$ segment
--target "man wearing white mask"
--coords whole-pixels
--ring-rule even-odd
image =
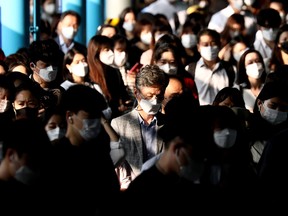
[[[192,74],[197,87],[199,98],[200,105],[205,105],[212,104],[214,99],[216,95],[221,89],[225,87],[234,85],[235,77],[235,73],[232,64],[218,58],[219,49],[220,45],[220,35],[217,31],[210,29],[204,29],[199,32],[198,37],[198,42],[197,47],[201,57],[196,63],[190,63],[187,67],[188,72]]]
[[[59,48],[58,44],[52,39],[45,40],[38,40],[31,43],[28,49],[30,56],[30,67],[33,73],[29,76],[32,81],[42,89],[40,100],[40,113],[41,113],[48,109],[53,107],[57,104],[61,94],[62,90],[60,86],[58,85],[59,77],[61,73],[61,68],[60,70],[62,64],[63,54]],[[60,73],[57,72],[60,71]]]
[[[137,106],[132,111],[111,120],[111,125],[120,138],[120,145],[122,145],[126,154],[124,163],[117,168],[118,177],[120,181],[121,189],[125,190],[133,179],[140,174],[141,168],[144,162],[163,151],[164,147],[163,140],[158,136],[157,132],[163,125],[163,114],[161,114],[161,107],[165,91],[169,81],[168,75],[156,65],[147,65],[141,68],[139,73],[137,73],[136,77],[134,93],[137,101]]]
[[[268,70],[269,72],[268,68],[270,60],[272,56],[272,52],[274,48],[275,44],[274,40],[275,40],[278,31],[282,21],[278,11],[274,9],[270,8],[266,8],[261,10],[260,10],[257,16],[258,31],[257,31],[255,36],[255,40],[253,44],[254,48],[260,52],[263,58],[267,72]]]
[[[57,31],[58,37],[54,38],[55,40],[59,45],[64,54],[66,54],[70,49],[74,47],[79,50],[80,50],[86,54],[87,52],[87,47],[84,45],[74,40],[74,38],[76,35],[79,27],[81,23],[81,16],[75,11],[69,10],[62,13],[57,27]]]

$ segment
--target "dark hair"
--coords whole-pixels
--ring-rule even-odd
[[[76,11],[72,10],[68,10],[63,12],[62,12],[60,17],[60,21],[62,21],[67,15],[71,15],[76,17],[77,21],[77,24],[80,25],[81,23],[81,16]]]
[[[246,72],[245,60],[246,56],[250,53],[257,53],[263,66],[264,70],[261,76],[261,79],[264,84],[266,78],[267,72],[266,74],[265,66],[263,58],[261,54],[258,50],[252,49],[251,48],[247,50],[242,54],[238,63],[238,65],[237,72],[238,70],[237,76],[236,83],[242,87],[246,88],[250,88],[251,87],[250,83],[248,79],[248,76]]]
[[[44,40],[40,40],[42,41],[37,40],[32,42],[29,47],[29,53],[31,62],[35,63],[40,60],[44,61],[46,63],[50,64],[54,66],[58,66],[59,62],[63,62],[61,60],[62,57],[63,59],[63,55],[58,44],[57,43],[54,39],[48,39]]]
[[[3,141],[3,157],[9,148],[14,149],[20,157],[25,153],[27,156],[27,165],[34,170],[41,169],[43,164],[43,163],[47,163],[49,152],[48,154],[51,144],[43,125],[39,120],[35,119],[18,119],[9,124],[5,130],[5,133]]]
[[[96,90],[88,86],[80,84],[77,84],[70,87],[65,91],[63,92],[61,97],[60,100],[59,105],[64,112],[69,111],[76,113],[77,113],[81,110],[93,115],[96,117],[100,117],[103,110],[107,108],[107,105],[105,100],[103,96]]]
[[[280,27],[282,21],[278,11],[274,10],[276,9],[268,8],[264,8],[259,11],[256,17],[257,21],[257,24],[263,27],[270,28],[279,28],[279,25]]]
[[[74,47],[71,49],[64,55],[63,64],[62,70],[63,80],[68,80],[72,82],[74,82],[73,77],[69,70],[67,69],[66,64],[70,64],[69,65],[73,62],[73,60],[76,54],[82,54],[85,58],[86,60],[86,55],[83,51],[78,49]],[[88,82],[88,75],[86,75],[85,78]]]
[[[220,38],[220,33],[219,33],[215,30],[206,28],[201,30],[200,31],[197,36],[197,40],[199,44],[200,40],[200,39],[203,35],[207,35],[210,36],[215,40],[216,44],[220,47],[221,43]]]
[[[238,107],[245,108],[245,103],[241,92],[239,89],[231,87],[224,87],[217,93],[215,97],[212,105],[216,105],[217,106],[227,98],[231,98],[230,99],[233,103],[235,107]]]

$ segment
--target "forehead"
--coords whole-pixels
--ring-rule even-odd
[[[157,86],[151,87],[142,86],[141,88],[140,86],[141,93],[145,95],[148,94],[159,94],[161,91],[160,87],[155,87]]]
[[[75,57],[74,55],[73,61],[81,60],[85,58],[83,54],[77,53],[76,55],[75,53]]]
[[[19,92],[18,92],[16,96],[15,100],[21,100],[19,101],[23,100],[30,99],[35,99],[35,98],[30,90],[23,90]]]
[[[163,52],[161,56],[161,59],[172,60],[174,60],[174,56],[172,52],[170,51],[165,51],[167,52]]]
[[[129,12],[127,13],[126,13],[125,17],[125,21],[131,20],[135,20],[136,19],[134,13],[133,12]]]
[[[279,97],[274,97],[270,98],[264,101],[267,101],[267,103],[281,104],[288,105],[288,101],[285,100]]]
[[[236,43],[233,47],[233,51],[235,52],[244,50],[247,46],[242,42],[240,42]]]
[[[258,59],[259,57],[257,53],[253,52],[249,53],[248,53],[245,58],[245,61]]]
[[[67,25],[73,25],[77,24],[77,17],[73,15],[67,15],[63,18],[62,23],[62,24]]]
[[[212,36],[208,35],[201,35],[203,36],[199,36],[201,37],[199,38],[201,42],[208,42],[215,41]]]

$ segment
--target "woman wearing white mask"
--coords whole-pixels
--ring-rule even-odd
[[[239,61],[237,71],[237,75],[236,82],[240,89],[242,93],[245,104],[245,107],[251,112],[253,112],[253,110],[256,99],[264,85],[266,77],[266,72],[263,59],[261,54],[256,50],[252,49],[249,49],[243,53]]]
[[[61,85],[66,91],[68,87],[69,87],[74,84],[84,84],[89,81],[88,70],[88,66],[85,54],[75,48],[73,48],[67,52],[64,57],[62,75],[63,73],[63,80],[65,80]]]
[[[127,110],[127,104],[130,99],[125,87],[120,71],[116,68],[112,66],[114,62],[113,39],[107,37],[102,35],[94,35],[90,40],[88,44],[88,57],[87,57],[89,68],[89,77],[95,88],[101,92],[104,96],[108,104],[112,111],[112,113],[109,119],[111,119],[122,114]]]
[[[136,21],[136,13],[133,8],[129,7],[127,7],[122,10],[119,16],[119,21],[116,27],[121,35],[125,36],[129,41],[133,39],[135,36],[134,32]]]
[[[249,133],[251,140],[251,151],[255,165],[258,163],[261,156],[267,140],[280,131],[287,127],[288,123],[287,119],[288,111],[287,83],[286,82],[287,78],[286,74],[284,77],[277,75],[282,73],[280,72],[274,72],[272,76],[276,77],[267,78],[267,81],[263,88],[259,94],[256,100],[254,108],[253,117],[250,121]]]
[[[183,25],[181,35],[180,34],[181,42],[182,44],[185,49],[187,55],[185,65],[187,65],[192,62],[196,62],[200,57],[199,51],[197,49],[197,35],[201,28],[201,26],[197,20],[190,18],[191,19],[187,19],[185,23]]]

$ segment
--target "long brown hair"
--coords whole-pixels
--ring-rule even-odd
[[[103,63],[99,60],[100,51],[105,48],[109,48],[109,49],[113,50],[113,40],[105,36],[99,35],[94,35],[90,40],[88,44],[88,52],[87,59],[89,67],[89,76],[91,81],[95,83],[99,84],[100,87],[105,97],[108,101],[111,99],[111,95],[108,89],[105,77],[105,72],[103,67]]]

